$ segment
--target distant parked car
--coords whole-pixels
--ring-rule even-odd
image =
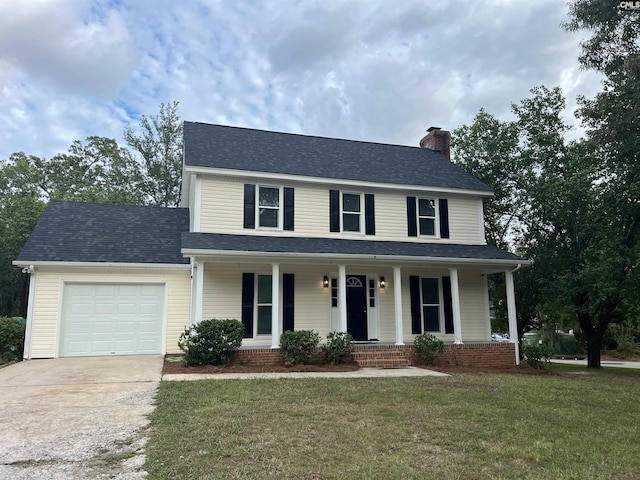
[[[492,341],[497,342],[509,342],[509,340],[505,335],[497,333],[492,333],[491,336]]]

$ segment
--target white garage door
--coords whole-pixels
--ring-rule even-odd
[[[90,356],[162,353],[164,294],[164,285],[132,284],[65,284],[63,297],[60,348],[60,356]]]

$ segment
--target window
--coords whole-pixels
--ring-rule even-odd
[[[259,186],[257,190],[258,199],[257,200],[258,210],[257,208],[258,215],[257,224],[259,227],[272,228],[281,228],[281,217],[280,213],[281,197],[281,188],[277,187],[273,187]]]
[[[375,203],[373,194],[347,193],[336,190],[329,190],[330,222],[329,228],[330,232],[339,232],[362,233],[369,235],[375,235]]]
[[[244,338],[253,338],[257,336],[270,335],[272,331],[273,302],[272,295],[272,276],[267,274],[258,274],[251,272],[243,272],[242,277],[242,302],[241,319],[244,329]],[[291,273],[283,273],[282,278],[281,288],[282,312],[281,323],[285,331],[293,331],[295,327],[295,275]]]
[[[257,331],[258,335],[267,335],[271,334],[272,314],[272,275],[257,275],[256,296],[257,302]]]
[[[419,236],[436,236],[436,199],[418,198],[418,210],[417,212],[418,218]]]
[[[375,308],[375,281],[374,279],[370,279],[368,280],[369,288],[369,306],[373,308],[374,306]]]
[[[407,215],[408,237],[431,237],[445,239],[449,238],[448,199],[444,198],[422,198],[411,196],[407,196]]]
[[[268,229],[277,229],[289,231],[294,231],[294,189],[289,187],[267,186],[257,186],[254,184],[244,184],[244,191],[243,227],[247,229],[263,228]]]
[[[409,287],[411,310],[411,326],[412,334],[420,334],[424,332],[436,332],[448,334],[454,334],[453,311],[453,306],[451,290],[451,279],[447,276],[436,278],[428,278],[409,275]]]
[[[337,307],[338,305],[338,290],[337,279],[332,277],[331,282],[331,301],[332,307]]]
[[[360,232],[361,230],[362,217],[361,194],[342,193],[342,232]]]
[[[440,331],[440,306],[439,283],[438,278],[421,278],[421,300],[422,312],[423,328],[425,332],[436,332]]]

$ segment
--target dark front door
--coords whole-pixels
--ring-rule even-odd
[[[354,340],[368,340],[367,314],[366,287],[366,276],[346,275],[346,289],[347,293],[346,297],[347,307],[347,331],[353,336]]]

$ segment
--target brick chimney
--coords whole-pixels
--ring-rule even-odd
[[[419,141],[420,148],[428,148],[442,153],[446,158],[450,160],[450,132],[437,127],[432,126],[427,130],[428,134]]]

